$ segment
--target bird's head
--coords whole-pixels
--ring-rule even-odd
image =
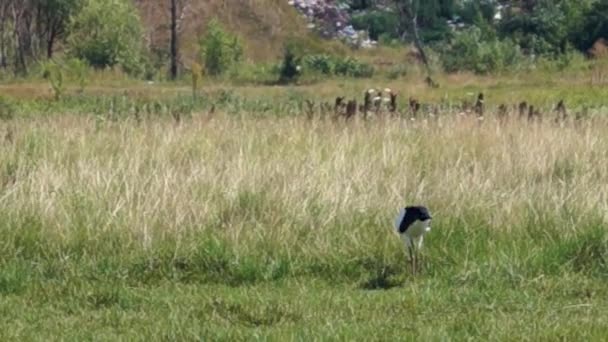
[[[423,221],[429,220],[433,219],[429,211],[426,207],[422,206],[410,206],[405,208],[408,213],[411,212],[411,214],[415,216],[418,220]]]
[[[406,206],[408,207],[402,208],[395,221],[394,227],[398,232],[402,233],[412,224],[416,222],[421,222],[425,227],[426,232],[431,230],[430,226],[432,217],[429,211],[426,207],[422,206]],[[405,224],[405,227],[402,225]]]
[[[405,208],[406,212],[411,213],[409,214],[416,218],[416,220],[423,222],[426,226],[426,231],[430,231],[431,229],[430,225],[431,223],[432,217],[427,207],[421,206],[411,206]]]

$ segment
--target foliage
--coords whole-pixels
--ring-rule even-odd
[[[86,0],[82,9],[79,13],[72,18],[68,40],[68,47],[70,55],[88,62],[92,67],[101,68],[119,66],[128,73],[134,75],[141,75],[145,67],[142,43],[142,37],[143,31],[139,16],[131,1],[125,0]]]
[[[597,1],[587,10],[586,10],[581,19],[580,30],[572,33],[573,38],[572,40],[573,44],[581,50],[585,51],[592,47],[595,42],[600,38],[608,39],[608,1]]]
[[[370,65],[366,63],[358,61],[358,60],[352,57],[338,58],[335,63],[335,74],[341,76],[347,76],[352,77],[363,78],[372,77],[374,72],[374,68]]]
[[[310,71],[325,75],[330,75],[356,77],[364,78],[373,76],[374,71],[373,67],[367,63],[361,62],[352,57],[339,57],[322,54],[320,55],[308,55],[303,58],[303,63],[305,71]]]
[[[473,27],[457,34],[454,39],[441,53],[441,61],[445,71],[452,72],[463,70],[473,71],[477,73],[489,73],[503,70],[508,67],[516,66],[523,58],[518,46],[514,43],[508,40],[482,40],[481,30],[475,27]]]
[[[422,1],[418,1],[414,1],[414,7],[418,14],[418,23],[423,28],[433,28],[443,24],[446,19],[450,19],[454,14],[456,0],[430,0]],[[411,1],[409,0],[397,0],[400,1]]]
[[[47,52],[47,57],[52,57],[55,40],[64,39],[72,16],[79,11],[82,5],[83,1],[79,0],[47,0],[45,1],[37,1],[40,7],[38,9],[41,15],[42,24],[45,25]]]
[[[493,21],[496,10],[496,1],[490,0],[475,0],[471,1],[465,1],[459,4],[457,8],[456,13],[462,22],[469,24],[478,24],[482,20],[488,22]]]
[[[387,74],[387,78],[392,80],[407,76],[409,69],[408,71],[408,66],[405,64],[400,64],[392,66],[388,71]]]
[[[510,13],[501,21],[497,28],[501,37],[513,39],[527,54],[556,56],[565,53],[569,41],[572,45],[579,46],[579,37],[587,32],[584,15],[589,7],[589,1],[558,0],[556,1],[540,1],[529,11]]]
[[[64,77],[64,67],[60,64],[52,60],[51,60],[42,64],[43,75],[49,82],[54,95],[55,100],[59,100],[63,94],[65,90]]]
[[[335,70],[335,59],[328,55],[324,54],[318,55],[308,55],[303,58],[303,63],[306,69],[315,72],[326,75],[332,75]]]
[[[381,35],[385,34],[392,38],[399,38],[398,25],[399,23],[398,16],[393,12],[378,10],[374,10],[353,16],[352,21],[353,27],[358,30],[366,30],[368,33],[370,38],[377,41]]]
[[[424,1],[410,0],[393,0],[394,4],[401,9],[398,13],[404,12],[399,20],[399,36],[407,36],[411,35],[411,28],[408,22],[416,17],[416,22],[420,32],[419,34],[422,40],[427,42],[440,41],[450,37],[450,31],[446,21],[450,19],[454,16],[456,7],[454,0],[428,0]]]
[[[292,43],[288,43],[284,48],[284,54],[283,59],[280,70],[279,79],[279,83],[288,83],[297,81],[297,80],[301,73],[301,67],[300,63],[301,59],[298,55],[296,46]]]
[[[241,60],[243,56],[243,50],[241,42],[237,36],[225,31],[217,19],[213,19],[208,23],[206,35],[200,39],[199,43],[201,59],[205,67],[206,73],[212,76],[217,76],[225,73],[232,67],[238,64]]]
[[[76,58],[72,58],[67,60],[66,65],[69,72],[69,78],[77,82],[79,88],[79,92],[82,93],[89,80],[89,74],[90,68],[86,61]]]
[[[78,86],[78,92],[82,94],[89,80],[90,74],[89,75],[90,68],[85,61],[75,58],[71,58],[66,60],[56,59],[40,63],[42,76],[49,81],[54,94],[55,99],[58,100],[61,98],[65,91],[67,81],[75,82]]]
[[[192,90],[193,96],[196,96],[198,92],[199,83],[202,76],[202,66],[196,62],[193,62],[191,68],[192,86]]]

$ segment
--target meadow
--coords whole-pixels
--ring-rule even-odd
[[[485,121],[448,110],[412,121],[405,117],[346,121],[304,116],[302,100],[331,101],[337,95],[360,96],[370,80],[336,80],[296,87],[235,86],[206,84],[199,99],[190,100],[188,86],[131,84],[116,87],[109,82],[90,86],[85,94],[73,94],[54,102],[43,84],[32,82],[0,86],[14,106],[0,124],[0,340],[432,340],[603,340],[608,333],[608,236],[606,226],[608,202],[608,122],[603,105],[607,90],[575,75],[561,74],[552,79],[532,75],[495,77],[442,76],[440,89],[426,89],[423,83],[407,80],[373,80],[398,90],[402,108],[410,93],[423,100],[454,104],[483,90],[488,98]],[[391,224],[400,207],[416,203],[427,205],[435,218],[422,253],[424,267],[415,278],[409,273],[405,251]],[[548,117],[535,123],[513,117],[501,124],[494,114],[499,103],[513,103],[525,98],[542,107]],[[588,104],[590,115],[583,120],[554,123],[551,108],[562,97],[573,113]]]

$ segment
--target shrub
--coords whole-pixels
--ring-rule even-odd
[[[209,75],[216,76],[223,74],[241,61],[243,54],[243,50],[242,45],[237,36],[225,31],[215,18],[209,22],[206,35],[199,41],[201,58],[205,67],[206,71]]]
[[[398,38],[398,33],[397,29],[399,26],[399,20],[397,14],[393,12],[379,11],[373,11],[352,17],[352,23],[353,27],[358,30],[366,30],[368,33],[370,38],[377,41],[381,35],[388,35],[393,38]]]
[[[142,40],[143,29],[138,13],[131,2],[126,0],[86,0],[82,9],[72,18],[69,30],[70,34],[67,40],[70,55],[85,61],[94,67],[99,68],[112,67],[118,65],[126,72],[133,75],[142,74],[144,62]]]
[[[334,61],[331,56],[324,54],[318,55],[308,55],[303,58],[303,64],[306,69],[326,75],[333,75],[335,68]]]
[[[63,94],[65,89],[64,82],[64,73],[63,66],[56,62],[51,60],[42,64],[43,75],[49,82],[54,95],[55,100],[59,100]]]
[[[397,79],[401,77],[405,77],[408,73],[408,69],[407,65],[403,64],[393,65],[387,72],[387,77],[392,80]]]
[[[196,97],[198,90],[199,83],[202,76],[202,68],[199,63],[193,62],[191,67],[192,85],[191,84],[192,88],[193,97]]]
[[[279,82],[282,83],[288,83],[296,81],[300,73],[300,60],[301,58],[297,56],[295,45],[287,43],[284,49],[283,63],[281,64]]]
[[[355,77],[360,78],[364,78],[373,76],[374,70],[372,66],[366,63],[361,62],[351,57],[347,57],[345,58],[336,60],[335,65],[335,74],[337,75]]]
[[[69,73],[71,79],[77,82],[79,89],[78,89],[80,93],[84,92],[84,89],[88,82],[89,78],[89,65],[84,61],[80,59],[76,58],[71,58],[66,62]]]
[[[324,54],[319,55],[308,55],[303,58],[303,63],[305,70],[327,75],[345,76],[363,78],[372,76],[374,72],[373,67],[367,63],[361,62],[351,57],[341,57],[331,56]]]
[[[570,32],[572,43],[575,45],[581,50],[585,51],[592,47],[600,38],[608,38],[608,2],[604,1],[597,1],[589,8],[584,10],[584,11],[581,15],[581,19],[579,25],[572,25],[573,27],[572,32]]]
[[[495,38],[493,39],[483,40],[481,32],[478,28],[473,27],[455,35],[452,42],[441,52],[441,61],[444,68],[447,72],[464,71],[464,70],[471,71],[478,73],[489,73],[503,70],[503,69],[517,65],[524,58],[518,46],[513,42],[509,40],[505,40],[501,41]]]

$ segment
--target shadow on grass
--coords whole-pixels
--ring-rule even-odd
[[[360,288],[367,290],[386,290],[403,285],[403,281],[394,277],[398,272],[394,267],[388,266],[380,270],[374,275],[369,279],[365,281],[360,284]]]

